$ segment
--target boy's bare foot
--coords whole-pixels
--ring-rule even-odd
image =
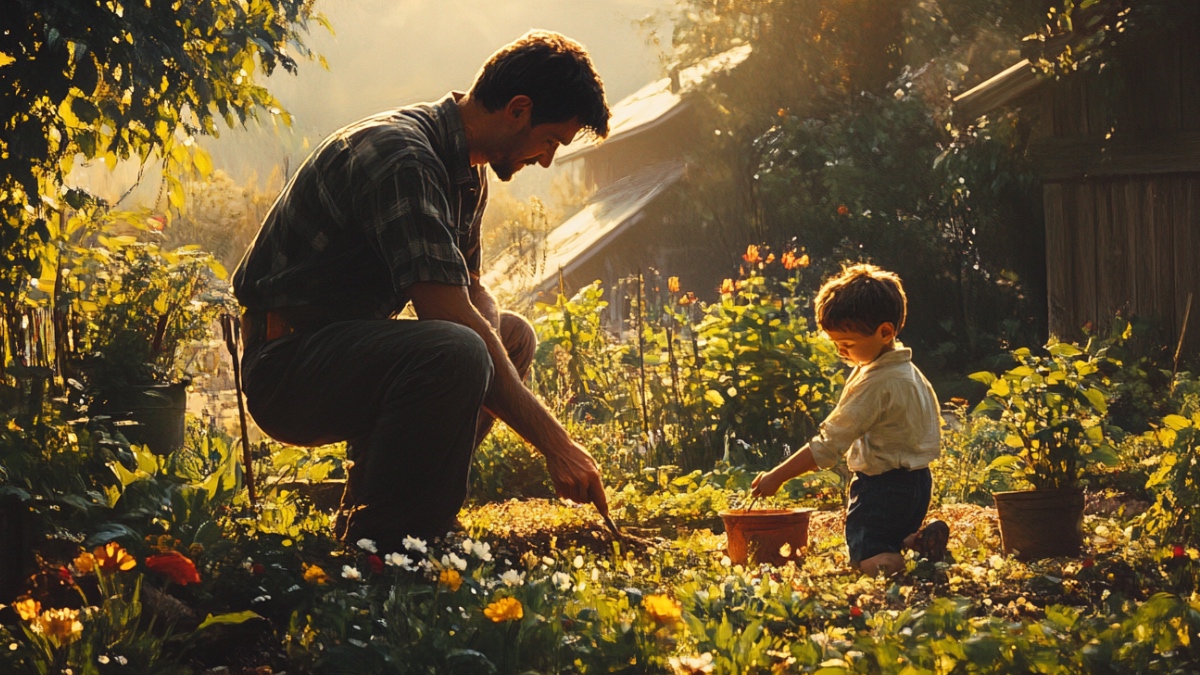
[[[920,555],[932,562],[941,562],[946,556],[949,533],[949,526],[942,520],[933,520],[928,523],[917,532],[905,540],[905,545],[915,551]]]

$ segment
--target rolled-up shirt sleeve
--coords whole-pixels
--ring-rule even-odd
[[[456,243],[448,200],[441,182],[430,169],[416,161],[403,161],[394,166],[388,175],[377,178],[373,189],[365,192],[370,196],[363,201],[361,215],[368,239],[388,266],[395,292],[400,295],[411,285],[418,282],[433,282],[464,286],[469,285],[468,263]]]
[[[885,402],[879,394],[878,388],[848,386],[834,411],[821,423],[819,433],[810,440],[809,447],[817,466],[823,469],[832,468],[842,459],[855,441],[864,436],[880,417]]]

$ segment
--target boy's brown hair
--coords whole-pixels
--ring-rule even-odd
[[[904,324],[907,307],[906,295],[900,278],[895,274],[870,264],[858,264],[843,268],[841,274],[825,282],[820,289],[814,302],[818,324],[823,330],[850,331],[871,336],[884,322],[892,322],[898,335]]]

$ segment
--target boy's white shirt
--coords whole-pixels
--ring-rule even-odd
[[[911,350],[897,343],[895,350],[883,354],[870,363],[855,368],[848,378],[836,408],[821,425],[819,434],[812,439],[809,445],[816,464],[823,469],[834,467],[844,452],[849,470],[874,476],[896,468],[921,469],[940,456],[940,410],[935,391],[918,368],[911,362]]]

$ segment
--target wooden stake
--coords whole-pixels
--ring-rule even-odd
[[[257,492],[248,437],[247,422],[242,390],[241,372],[238,345],[240,338],[240,323],[231,313],[222,315],[222,325],[227,349],[230,353],[233,365],[234,376],[239,415],[243,453],[243,468],[245,473],[250,505],[252,509],[257,507]]]
[[[1183,318],[1179,340],[1174,354],[1173,365],[1173,375],[1178,373],[1179,362],[1185,339],[1193,298],[1193,294],[1189,292],[1188,299],[1185,308],[1185,313]],[[1174,377],[1172,383],[1172,391],[1174,388]]]

